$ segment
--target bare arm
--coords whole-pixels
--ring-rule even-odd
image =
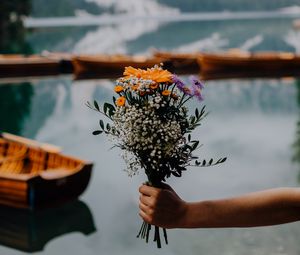
[[[272,189],[248,194],[236,197],[218,200],[202,201],[194,203],[190,203],[183,201],[169,186],[165,189],[159,189],[142,185],[139,190],[141,194],[140,199],[140,214],[143,219],[151,224],[167,228],[206,228],[229,227],[249,227],[273,225],[291,222],[300,220],[300,188],[284,188]]]

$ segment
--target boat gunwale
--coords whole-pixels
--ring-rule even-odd
[[[24,182],[33,181],[36,179],[40,178],[46,181],[56,180],[70,177],[85,169],[85,168],[89,166],[93,166],[93,163],[87,162],[81,162],[79,166],[73,169],[67,169],[65,175],[59,175],[59,176],[55,178],[51,178],[44,176],[43,175],[44,172],[51,171],[56,171],[56,169],[50,170],[45,169],[40,171],[41,172],[33,173],[18,173],[20,174],[14,173],[0,173],[0,181],[1,183],[1,179]]]

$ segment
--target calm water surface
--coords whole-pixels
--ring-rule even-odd
[[[73,81],[71,77],[62,77],[11,85],[0,84],[1,109],[2,121],[6,123],[6,129],[41,141],[63,146],[64,152],[95,162],[93,174],[89,187],[73,210],[78,214],[75,221],[67,222],[70,214],[59,211],[55,212],[57,218],[65,218],[65,226],[61,221],[51,217],[52,227],[45,225],[33,240],[37,240],[51,231],[53,226],[74,230],[68,234],[55,230],[54,238],[46,244],[43,250],[34,254],[84,254],[88,255],[101,254],[208,254],[212,255],[253,254],[299,254],[300,223],[296,223],[270,227],[249,229],[173,230],[169,231],[170,245],[158,251],[152,243],[147,245],[135,237],[141,222],[138,216],[138,187],[145,179],[143,173],[130,179],[123,170],[124,164],[117,149],[109,150],[112,144],[103,136],[92,137],[91,132],[97,128],[99,115],[85,107],[85,101],[96,99],[101,103],[111,100],[113,81],[107,80]],[[291,79],[280,80],[266,79],[252,79],[250,80],[228,80],[207,82],[204,94],[207,107],[210,113],[195,134],[204,145],[197,153],[205,158],[228,156],[228,161],[221,166],[203,169],[191,169],[180,179],[170,179],[169,182],[184,199],[191,201],[232,196],[263,189],[285,186],[298,186],[299,165],[291,161],[298,148],[292,145],[297,142],[297,123],[300,118],[298,101],[299,81]],[[45,29],[32,32],[27,36],[32,48],[39,53],[41,49],[53,50],[68,50],[74,52],[126,52],[133,53],[148,52],[151,45],[163,49],[223,49],[235,47],[257,50],[297,50],[297,40],[292,41],[298,34],[290,28],[290,20],[279,20],[262,21],[192,22],[165,23],[161,24],[154,21],[146,24],[135,24],[129,29],[128,24],[102,27]],[[15,248],[0,246],[0,253],[8,255],[27,254]],[[85,236],[81,228],[76,228],[76,224],[81,221],[91,225]],[[33,224],[22,236],[34,234],[37,226]],[[8,217],[8,221],[19,216],[12,212]],[[192,103],[191,108],[195,107],[197,103]]]

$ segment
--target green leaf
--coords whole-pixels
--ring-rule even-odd
[[[196,119],[194,116],[191,116],[190,119],[191,124],[194,124]]]
[[[191,139],[191,135],[189,133],[188,137],[188,141],[189,143]]]
[[[206,164],[206,160],[203,160],[202,162],[202,166],[205,166]]]
[[[108,103],[106,103],[108,110],[108,114],[111,118],[112,114],[113,116],[115,112],[115,107],[112,105]]]
[[[97,110],[100,111],[100,108],[96,100],[94,100],[94,105]]]
[[[104,129],[104,123],[102,119],[101,121],[100,119],[99,124],[102,129],[103,131]]]
[[[194,150],[198,147],[199,143],[199,141],[195,141],[193,145],[192,146],[192,150]]]
[[[219,163],[224,163],[227,159],[227,157],[220,159]]]
[[[107,131],[110,131],[111,128],[108,122],[106,126]]]
[[[91,134],[96,135],[102,134],[103,131],[99,130],[94,130],[96,131],[92,131],[94,132]]]
[[[210,166],[213,162],[213,159],[210,159],[209,164]]]
[[[172,171],[172,174],[176,177],[181,177],[181,175],[182,177],[181,172],[178,172]]]
[[[195,113],[196,118],[198,119],[199,117],[199,112],[198,108],[196,108]]]
[[[107,110],[108,108],[107,103],[104,103],[103,108],[104,113],[107,114]]]

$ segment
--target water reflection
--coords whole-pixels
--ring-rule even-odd
[[[33,88],[30,83],[26,82],[27,83],[22,83],[14,85],[8,84],[0,86],[0,131],[10,132],[16,134],[21,134],[22,132],[24,122],[28,117],[30,113],[31,102],[33,94]]]
[[[293,144],[294,153],[293,154],[293,161],[299,164],[300,167],[300,112],[299,110],[299,115],[297,123],[296,134],[296,138],[294,143]],[[297,93],[297,101],[298,107],[300,110],[300,79],[297,79],[295,82],[296,89]],[[300,184],[300,172],[299,170],[298,177],[298,181]]]
[[[0,1],[0,53],[24,53],[26,54],[31,53],[32,49],[25,39],[25,33],[26,31],[23,25],[23,18],[25,15],[29,15],[31,7],[31,0],[25,0],[21,1],[17,0],[13,0],[7,1]]]
[[[73,232],[79,232],[88,235],[96,231],[92,214],[88,206],[83,202],[78,200],[57,208],[52,208],[35,212],[4,207],[0,209],[0,244],[19,250],[29,252],[35,252],[43,250],[46,244],[55,237],[64,235]]]

